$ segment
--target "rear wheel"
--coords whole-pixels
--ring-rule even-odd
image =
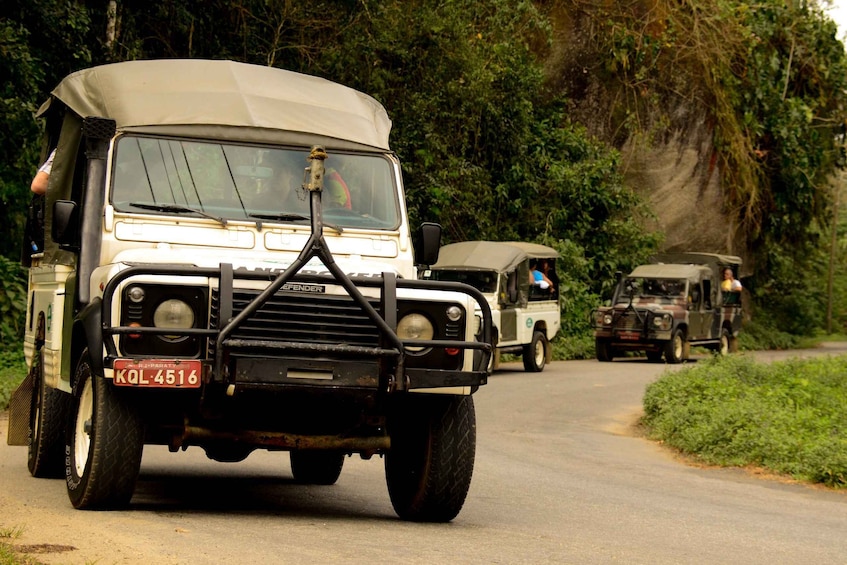
[[[305,484],[332,485],[338,480],[344,464],[344,453],[335,451],[297,450],[292,450],[290,454],[290,462],[293,476],[296,481]]]
[[[684,359],[684,352],[685,338],[684,331],[677,327],[672,334],[671,340],[668,341],[665,347],[665,358],[668,364],[680,364]]]
[[[613,353],[611,345],[607,340],[595,339],[595,345],[596,357],[598,361],[604,362],[608,362],[612,361],[613,357]]]
[[[33,384],[30,414],[30,429],[28,449],[28,468],[32,476],[42,478],[59,478],[63,476],[64,464],[64,431],[70,409],[71,396],[46,385],[44,381],[43,369],[44,357],[43,349],[39,348],[34,358],[30,371]]]
[[[529,344],[524,346],[523,357],[523,362],[525,370],[529,372],[541,372],[545,366],[547,353],[548,343],[547,339],[543,332],[535,331]]]
[[[472,478],[475,453],[476,434],[474,402],[471,396],[444,396],[432,395],[409,399],[398,406],[389,423],[391,447],[385,458],[386,481],[392,504],[400,519],[423,522],[448,522],[458,515],[464,503]]]
[[[66,483],[69,497],[74,507],[80,509],[110,509],[127,505],[132,496],[140,467],[144,440],[143,423],[137,410],[120,391],[104,378],[93,374],[88,351],[85,349],[78,363],[75,374],[76,392],[67,431]]]

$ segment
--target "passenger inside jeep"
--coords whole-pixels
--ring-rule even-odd
[[[552,260],[542,259],[540,260],[531,260],[529,266],[529,276],[530,280],[529,295],[529,300],[555,300],[558,296],[558,279]]]
[[[262,166],[250,167],[252,175],[258,178],[257,186],[252,191],[252,196],[247,199],[249,209],[260,212],[267,211],[283,211],[307,216],[309,212],[309,204],[305,193],[302,189],[304,174],[305,153],[301,154],[287,151],[273,151],[271,155],[267,155],[262,161]]]

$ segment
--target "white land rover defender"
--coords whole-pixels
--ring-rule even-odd
[[[552,358],[551,340],[558,334],[560,327],[559,284],[555,263],[560,256],[555,249],[540,244],[516,241],[467,241],[445,245],[440,251],[438,261],[423,273],[423,279],[460,282],[473,286],[483,293],[492,312],[496,345],[492,368],[498,368],[501,353],[521,354],[525,371],[539,373]]]
[[[44,154],[56,150],[46,198],[43,232],[32,231],[26,243],[30,277],[25,349],[30,371],[10,403],[9,444],[29,445],[28,465],[33,476],[64,476],[74,508],[120,508],[131,501],[145,444],[167,445],[173,452],[197,445],[214,461],[241,461],[257,448],[289,451],[292,475],[301,482],[330,485],[338,479],[346,455],[384,456],[389,497],[400,518],[421,521],[449,521],[461,511],[471,480],[475,453],[475,417],[472,393],[487,382],[493,340],[492,317],[483,294],[465,284],[417,280],[417,267],[437,261],[441,227],[427,223],[412,237],[405,208],[400,163],[387,144],[391,124],[382,106],[371,97],[332,82],[279,69],[225,61],[165,60],[117,63],[79,71],[63,79],[38,114],[47,120]]]

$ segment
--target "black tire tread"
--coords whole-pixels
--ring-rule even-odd
[[[427,399],[407,414],[418,419],[421,429],[398,433],[396,446],[392,435],[392,449],[386,457],[386,474],[389,492],[395,511],[404,520],[423,522],[448,522],[458,515],[467,496],[473,472],[476,440],[475,413],[472,396]],[[421,449],[424,453],[413,453],[415,449]]]
[[[69,498],[76,509],[115,509],[127,506],[133,494],[140,467],[144,436],[143,424],[136,408],[130,403],[107,381],[90,373],[90,364],[87,378],[93,379],[94,393],[93,426],[89,459],[84,475],[73,489],[71,475],[75,474],[72,457],[76,413],[68,426],[66,451],[71,455],[67,458],[66,469]]]
[[[543,332],[538,331],[534,331],[531,341],[528,345],[524,346],[523,355],[523,365],[526,372],[540,372],[545,368],[547,349],[549,346],[546,337]],[[535,349],[538,342],[542,342],[545,353],[545,359],[539,364],[536,363],[535,358]]]
[[[665,347],[665,359],[668,364],[678,364],[683,362],[685,357],[684,348],[685,335],[683,330],[679,328],[675,328],[671,334],[671,338],[667,343]],[[683,342],[683,351],[679,357],[676,357],[675,352],[674,343],[678,334]]]
[[[65,427],[71,408],[71,397],[66,393],[44,385],[43,372],[43,353],[39,351],[32,369],[38,373],[34,375],[32,413],[31,418],[39,418],[38,433],[33,428],[31,419],[30,430],[30,439],[28,451],[28,467],[32,477],[43,478],[60,478],[64,476],[64,437]],[[35,411],[39,393],[42,393],[40,410]]]
[[[611,362],[613,358],[612,348],[610,343],[604,340],[596,339],[595,342],[595,347],[596,359],[601,362]]]
[[[290,460],[291,468],[295,481],[303,484],[326,485],[331,485],[337,482],[344,464],[345,453],[333,451],[295,450],[290,452]]]

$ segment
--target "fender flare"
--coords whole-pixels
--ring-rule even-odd
[[[78,313],[74,320],[73,359],[77,360],[87,346],[92,357],[90,358],[93,374],[104,376],[103,352],[104,348],[102,326],[102,302],[101,298],[95,298],[84,308]],[[71,382],[71,387],[75,386],[75,382]],[[72,371],[71,380],[73,381],[74,376]]]

